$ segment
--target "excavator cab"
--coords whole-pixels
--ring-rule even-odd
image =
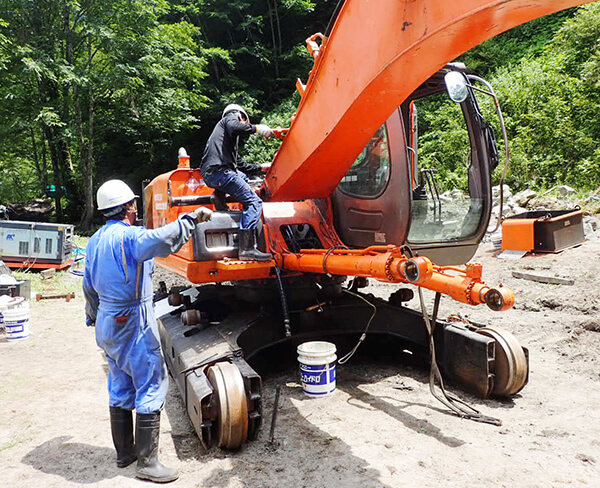
[[[464,264],[473,256],[487,228],[491,210],[491,174],[499,160],[492,127],[482,115],[475,92],[467,82],[461,68],[452,65],[439,71],[419,87],[387,120],[376,132],[341,181],[332,197],[337,231],[346,245],[360,247],[389,244],[406,245],[440,265]],[[459,102],[451,101],[444,78],[449,72],[464,78],[465,97]],[[441,152],[440,132],[445,140],[444,147],[451,147],[449,151]],[[443,112],[443,118],[436,116]]]

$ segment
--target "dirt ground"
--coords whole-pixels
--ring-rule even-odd
[[[491,243],[483,244],[474,260],[484,264],[484,280],[492,285],[502,284],[514,290],[518,301],[513,310],[496,314],[483,307],[471,308],[444,298],[441,317],[457,312],[471,319],[501,327],[513,333],[530,350],[530,382],[520,394],[509,400],[481,400],[459,391],[451,390],[486,414],[502,419],[501,427],[464,420],[453,416],[429,394],[427,369],[403,362],[357,357],[338,369],[338,390],[328,398],[308,399],[299,388],[297,368],[292,366],[263,379],[265,421],[258,440],[235,452],[203,451],[185,412],[175,384],[171,382],[167,406],[163,414],[160,454],[164,463],[180,469],[179,487],[326,488],[467,487],[600,487],[600,376],[599,363],[600,341],[599,292],[600,233],[594,232],[583,245],[557,254],[527,256],[517,261],[498,260]],[[8,343],[0,332],[0,487],[63,487],[80,486],[135,487],[145,483],[134,478],[134,468],[117,469],[110,435],[106,385],[106,363],[95,343],[93,329],[84,326],[83,300],[79,292],[76,300],[32,302],[30,339]],[[549,285],[513,278],[512,270],[574,278],[575,285]],[[283,384],[275,446],[269,444],[269,425],[276,384]],[[393,286],[376,284],[366,291],[385,297],[394,290]],[[71,276],[73,290],[79,289],[79,278]]]

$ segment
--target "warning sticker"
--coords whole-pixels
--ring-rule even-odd
[[[200,185],[200,183],[194,177],[190,177],[185,184],[192,192],[195,192]]]

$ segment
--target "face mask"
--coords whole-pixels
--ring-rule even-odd
[[[134,202],[132,206],[128,207],[126,215],[126,218],[131,225],[135,225],[138,219],[137,218],[137,206],[135,202]]]

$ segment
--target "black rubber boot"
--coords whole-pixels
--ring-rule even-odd
[[[256,248],[256,234],[254,229],[240,229],[239,236],[239,260],[246,261],[252,260],[257,261],[268,261],[272,259],[271,253],[263,253]]]
[[[214,206],[216,211],[229,211],[229,208],[226,203],[226,193],[222,191],[218,190],[214,190],[213,194],[210,197],[210,201]]]
[[[135,450],[133,430],[133,416],[131,411],[115,407],[110,407],[110,413],[112,437],[117,453],[117,467],[122,468],[126,467],[133,463],[137,458]]]
[[[164,466],[158,461],[158,447],[160,424],[160,411],[155,413],[143,414],[138,413],[136,419],[136,443],[138,463],[136,469],[136,477],[147,480],[159,483],[166,483],[174,481],[179,477],[178,471]]]

